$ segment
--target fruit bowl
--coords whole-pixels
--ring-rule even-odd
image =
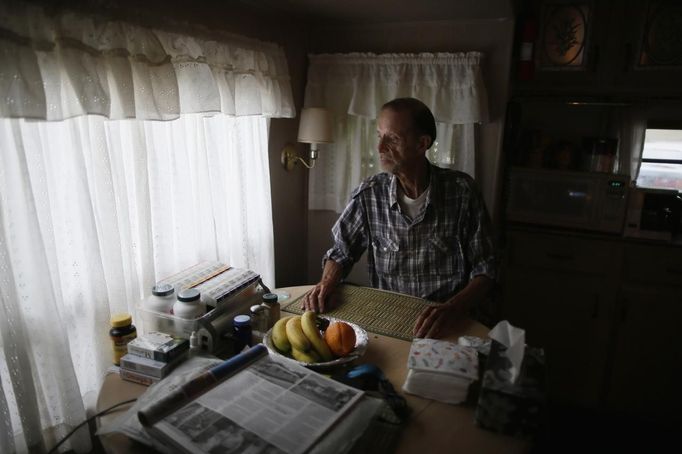
[[[327,320],[331,323],[338,321],[343,321],[352,327],[355,333],[356,341],[354,350],[348,355],[329,361],[323,362],[307,363],[296,360],[279,352],[273,343],[272,338],[272,328],[264,336],[263,343],[271,354],[278,356],[283,357],[309,368],[318,369],[328,369],[349,363],[363,356],[366,351],[368,343],[368,334],[364,329],[354,323],[332,317],[318,315],[319,318],[323,318]]]

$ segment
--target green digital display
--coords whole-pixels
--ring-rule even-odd
[[[624,187],[625,183],[623,181],[617,180],[612,180],[608,183],[611,188],[620,188]]]

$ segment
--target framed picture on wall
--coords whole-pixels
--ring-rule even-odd
[[[682,2],[669,0],[652,0],[647,3],[637,63],[638,68],[654,68],[677,67],[682,66]]]
[[[537,58],[537,67],[542,70],[587,70],[587,45],[590,33],[591,7],[589,3],[571,2],[550,2],[543,5],[541,13],[541,19]]]

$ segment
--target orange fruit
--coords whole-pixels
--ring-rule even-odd
[[[353,351],[355,347],[356,337],[353,328],[348,324],[344,322],[332,322],[324,333],[324,338],[332,353],[338,357],[342,357],[347,355]]]

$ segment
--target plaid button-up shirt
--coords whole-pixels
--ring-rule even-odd
[[[371,287],[409,294],[435,301],[444,302],[463,288],[476,275],[485,275],[495,279],[496,272],[494,248],[490,230],[490,222],[483,202],[471,178],[463,173],[430,165],[430,184],[425,202],[419,214],[412,220],[401,212],[397,192],[398,179],[394,175],[383,173],[368,178],[353,192],[349,203],[332,229],[334,245],[326,254],[322,263],[330,258],[341,265],[346,275],[368,247],[368,268]]]

